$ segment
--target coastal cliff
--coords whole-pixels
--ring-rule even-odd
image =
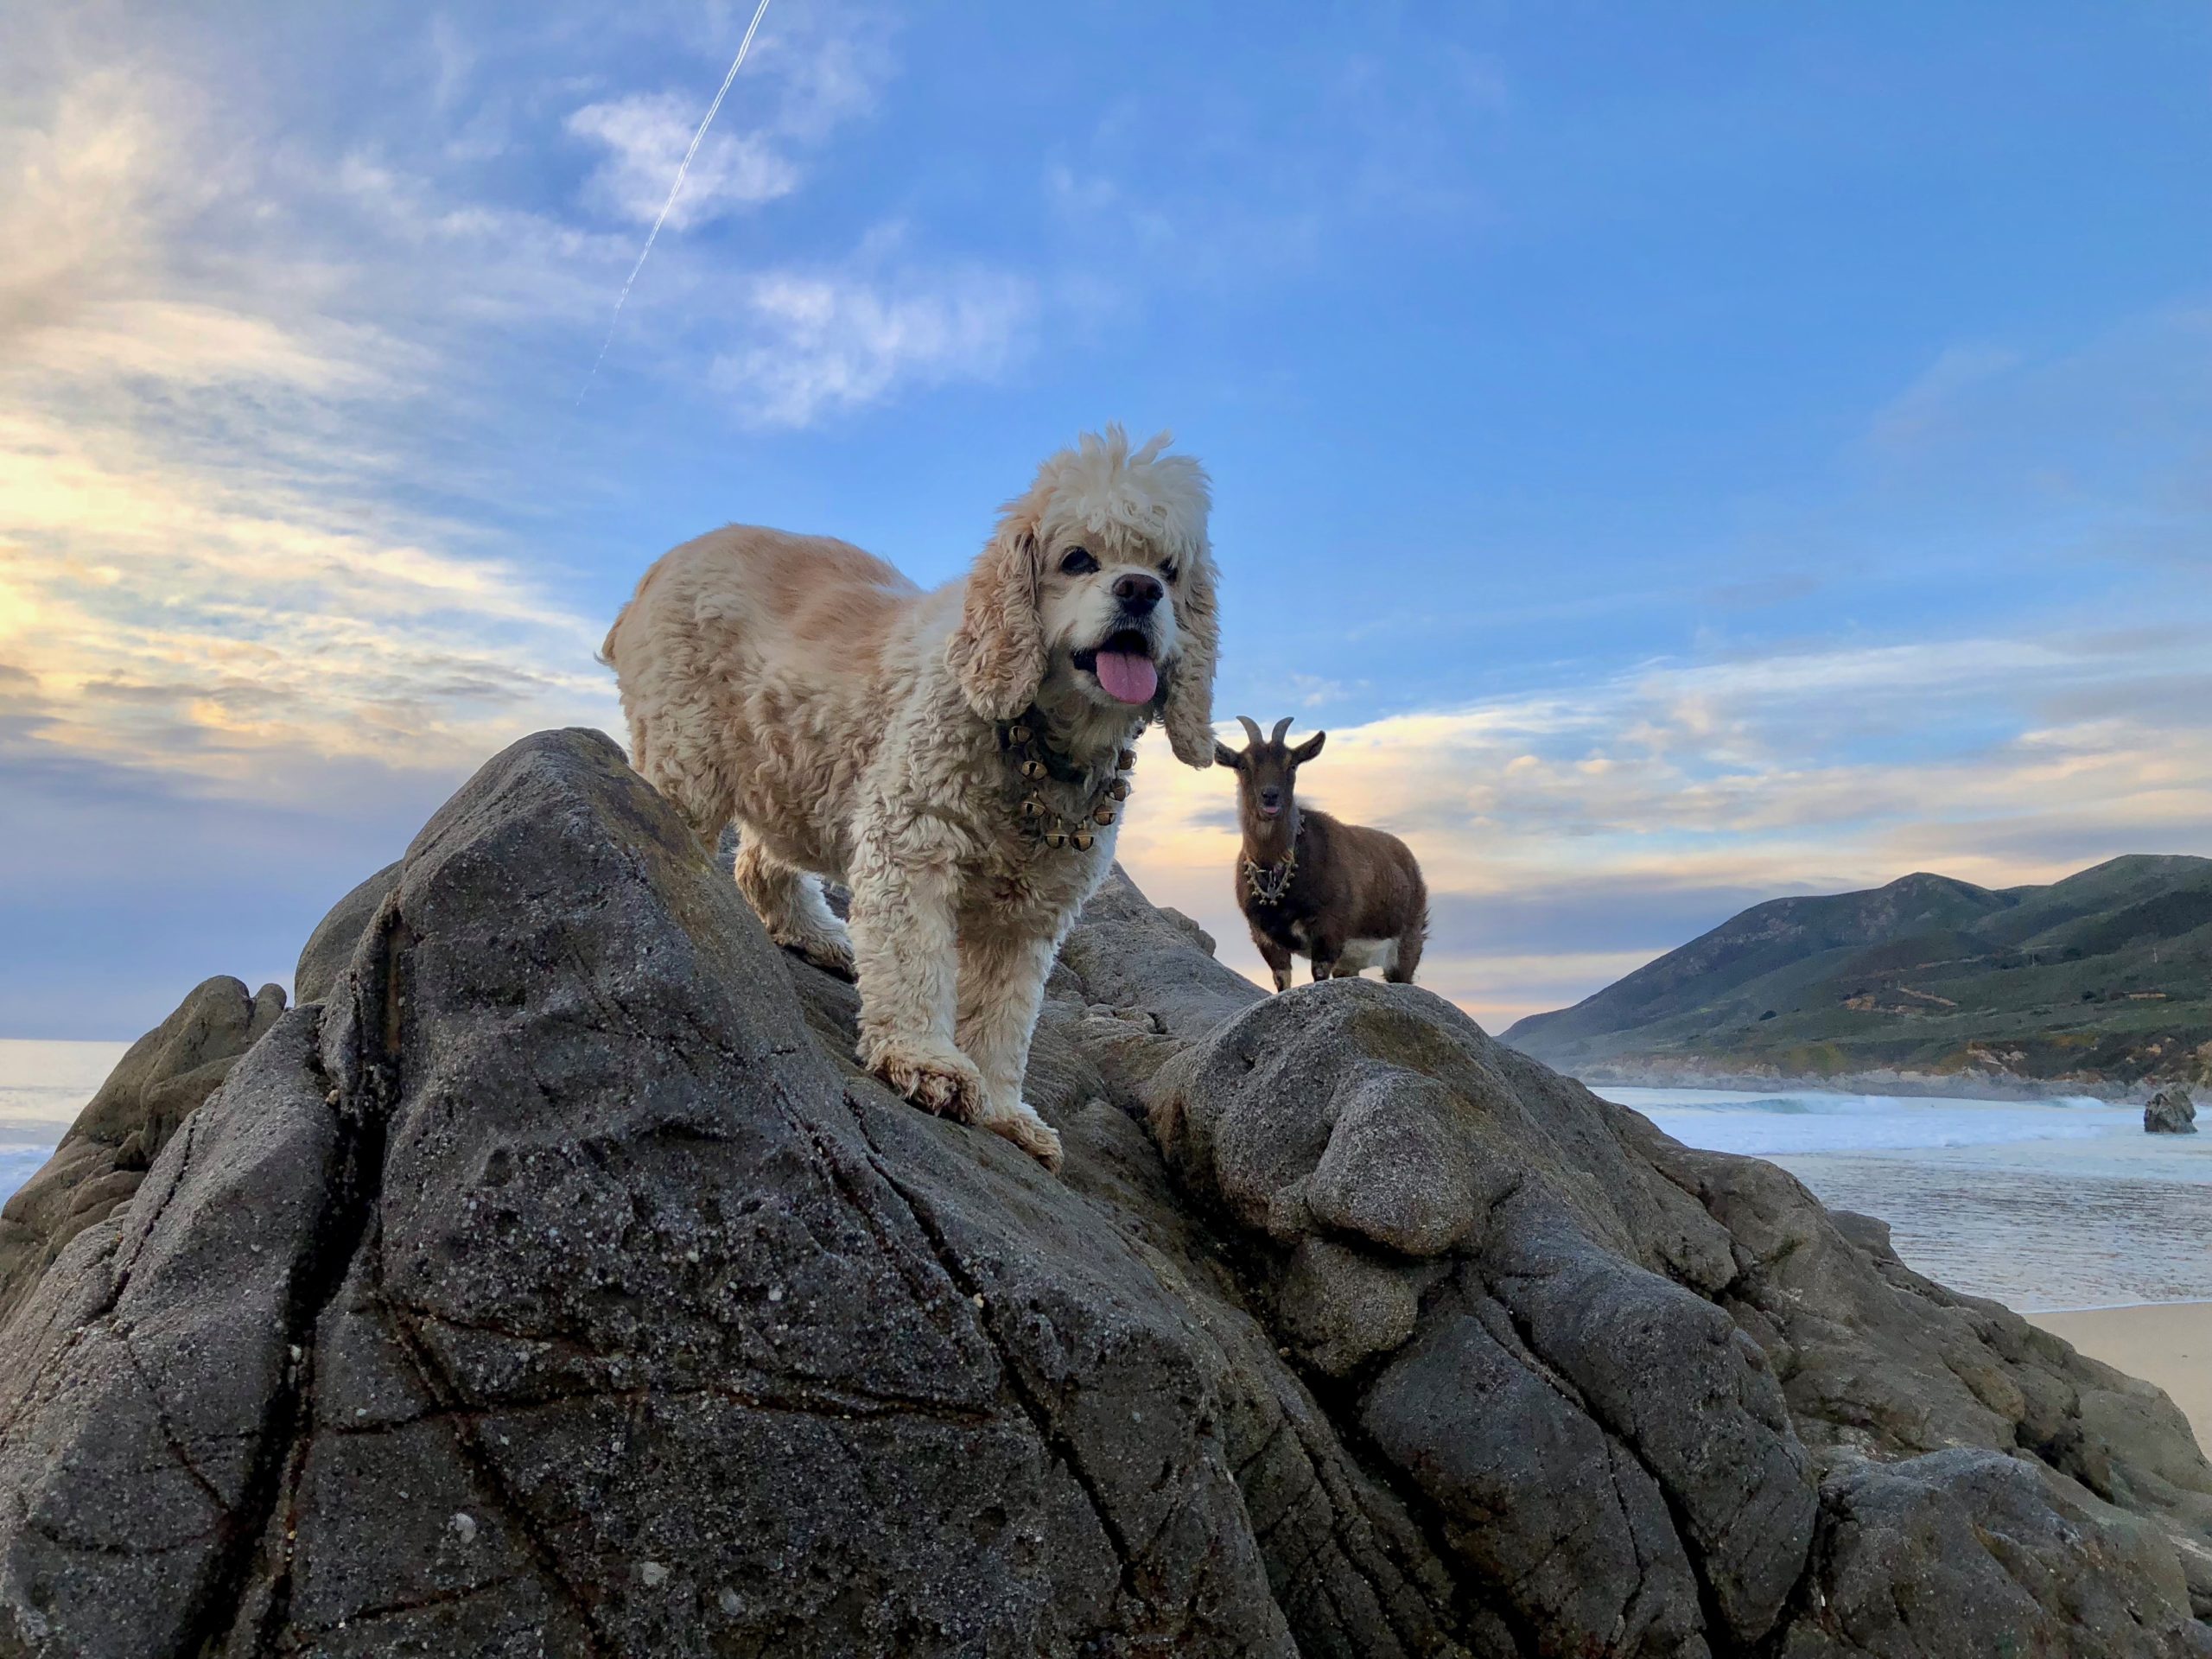
[[[1568,1655],[1948,1659],[1980,1655],[2212,1656],[2212,1471],[2164,1395],[1903,1265],[1878,1222],[1827,1210],[1770,1165],[1685,1148],[1414,988],[1334,981],[1268,999],[1214,960],[1204,933],[1115,876],[1065,943],[1039,1030],[1027,1093],[1067,1142],[1061,1180],[1001,1141],[917,1112],[853,1067],[854,988],[776,950],[705,851],[597,733],[533,736],[493,760],[319,931],[289,1012],[251,1003],[221,1077],[120,1186],[77,1211],[59,1174],[19,1225],[0,1342],[0,1655]],[[156,1045],[128,1098],[162,1113],[159,1053],[205,1051]],[[134,1134],[105,1090],[101,1147]]]

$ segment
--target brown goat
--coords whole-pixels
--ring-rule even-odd
[[[1216,741],[1214,760],[1237,772],[1243,844],[1236,870],[1236,893],[1255,945],[1273,971],[1277,991],[1288,988],[1294,953],[1311,958],[1313,980],[1355,976],[1364,967],[1380,967],[1391,982],[1411,983],[1424,947],[1427,925],[1426,887],[1416,859],[1402,841],[1385,831],[1343,823],[1319,809],[1301,809],[1294,797],[1296,769],[1319,753],[1327,734],[1321,731],[1294,747],[1282,742],[1291,719],[1281,719],[1265,740],[1252,719],[1238,716],[1250,740],[1241,754]]]

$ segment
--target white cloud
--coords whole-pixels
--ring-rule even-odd
[[[889,46],[895,20],[849,7],[833,5],[771,13],[715,124],[700,142],[664,226],[677,232],[791,194],[803,181],[802,153],[820,149],[841,126],[870,115],[893,67]],[[585,205],[634,224],[651,225],[660,216],[679,166],[712,102],[710,86],[687,91],[638,92],[588,104],[568,117],[567,130],[604,148],[607,156],[584,182]],[[742,8],[730,20],[744,22]]]
[[[609,154],[586,181],[583,194],[588,204],[633,223],[650,226],[658,218],[704,110],[675,93],[640,94],[583,106],[568,118],[568,130],[603,145]],[[800,182],[798,167],[760,132],[711,130],[701,143],[666,221],[667,228],[680,231],[789,194]]]
[[[942,271],[912,269],[876,275],[877,261],[864,256],[855,269],[820,272],[777,271],[753,278],[746,289],[747,311],[739,324],[745,341],[716,356],[711,374],[714,385],[729,395],[740,419],[760,427],[801,427],[880,400],[902,386],[990,378],[1001,372],[1018,349],[1036,308],[1033,288],[1022,279],[982,267],[964,267]]]

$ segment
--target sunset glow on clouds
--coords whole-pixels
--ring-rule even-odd
[[[1424,980],[1493,1025],[1579,997],[1757,899],[1934,870],[1990,885],[2044,880],[2120,851],[2212,851],[2211,308],[2179,212],[2208,143],[2197,127],[2145,130],[2139,98],[2082,111],[2034,180],[1910,211],[1916,168],[1983,179],[1941,70],[1984,63],[1987,38],[1826,29],[1840,79],[1791,89],[1796,48],[1753,23],[1714,28],[1711,74],[1603,57],[1541,25],[1383,26],[1356,45],[1294,28],[1262,62],[1232,28],[1173,18],[1189,50],[1162,59],[1156,18],[1078,19],[1018,35],[846,6],[792,5],[771,17],[587,391],[615,293],[751,9],[383,20],[249,10],[220,31],[159,10],[101,5],[35,20],[0,68],[0,1035],[133,1035],[207,972],[282,978],[312,921],[496,747],[548,724],[617,725],[610,678],[591,654],[639,569],[668,545],[733,517],[848,536],[932,582],[956,574],[1042,453],[1106,419],[1174,427],[1214,473],[1228,635],[1217,709],[1332,733],[1301,785],[1315,803],[1405,835],[1429,873],[1436,926]],[[1147,890],[1200,918],[1240,969],[1259,971],[1230,899],[1233,776],[1181,769],[1150,739],[1122,850]],[[2027,145],[2050,90],[2090,73],[2060,32],[2018,31],[2004,85],[1972,83],[1973,118]],[[2111,85],[2204,67],[2207,42],[2143,29],[2099,42]],[[1708,143],[1714,100],[1765,143]]]

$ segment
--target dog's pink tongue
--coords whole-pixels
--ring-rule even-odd
[[[1159,686],[1155,664],[1148,657],[1101,650],[1097,654],[1094,669],[1097,678],[1109,695],[1126,703],[1138,704],[1150,702]]]

